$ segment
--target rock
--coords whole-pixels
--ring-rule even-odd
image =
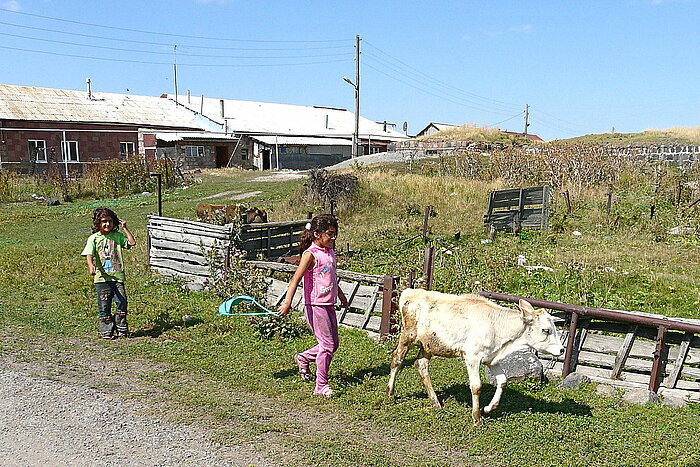
[[[631,389],[625,392],[623,396],[623,401],[631,404],[642,405],[646,405],[652,403],[658,403],[659,399],[658,395],[654,392],[647,389]]]
[[[617,389],[614,387],[610,385],[604,384],[598,384],[596,387],[596,393],[599,395],[606,397],[613,397],[617,395]]]
[[[512,353],[500,362],[499,365],[503,369],[508,380],[522,380],[532,378],[539,381],[544,381],[544,372],[542,364],[535,354],[531,351],[525,350]],[[485,376],[491,384],[496,385],[495,377],[491,374],[490,369],[486,367]]]
[[[147,191],[145,191],[140,194],[143,196],[150,196],[153,194]]]
[[[695,229],[691,227],[677,226],[668,230],[667,233],[671,235],[682,235],[691,234],[695,233]]]
[[[182,288],[183,290],[187,290],[195,292],[200,292],[204,290],[204,285],[200,283],[196,282],[191,282],[183,285]]]
[[[687,400],[680,397],[673,396],[669,395],[664,395],[661,401],[662,405],[671,407],[676,408],[680,408],[684,407],[688,404]]]
[[[581,236],[582,234],[582,233],[578,231],[574,231],[573,230],[572,235],[577,236]]]
[[[47,198],[46,201],[46,205],[49,206],[57,206],[61,204],[59,200],[55,198]]]
[[[559,388],[566,389],[578,389],[581,384],[585,384],[590,382],[590,378],[588,376],[574,372],[566,376],[559,384]]]

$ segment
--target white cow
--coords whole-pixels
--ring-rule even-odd
[[[544,310],[536,310],[525,300],[519,300],[519,310],[504,308],[485,298],[477,295],[453,295],[419,289],[407,289],[400,295],[399,306],[403,319],[401,331],[397,345],[392,355],[390,376],[388,384],[388,395],[393,396],[396,376],[401,369],[407,353],[412,346],[418,343],[420,347],[416,364],[429,398],[436,409],[441,407],[430,380],[429,371],[429,361],[432,356],[451,357],[461,357],[466,363],[472,396],[472,414],[475,425],[482,422],[479,401],[481,389],[480,364],[488,365],[497,382],[497,388],[492,400],[483,410],[486,415],[498,406],[506,379],[505,375],[498,362],[513,352],[530,347],[556,356],[561,355],[564,349],[557,336],[557,332],[552,316]]]

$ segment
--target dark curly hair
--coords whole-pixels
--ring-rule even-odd
[[[310,222],[310,229],[304,229],[301,233],[299,243],[300,254],[303,254],[311,245],[314,239],[314,232],[320,233],[325,231],[331,227],[335,227],[338,231],[338,222],[336,217],[331,214],[322,214],[313,218]]]
[[[92,232],[95,233],[100,231],[99,225],[101,217],[108,217],[112,218],[113,222],[113,227],[112,232],[119,230],[119,219],[115,213],[111,209],[104,207],[98,207],[93,212],[93,219]]]

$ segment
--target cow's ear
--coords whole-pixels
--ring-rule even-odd
[[[535,319],[537,313],[536,312],[530,303],[525,300],[519,299],[518,305],[523,315],[525,322],[530,323]]]

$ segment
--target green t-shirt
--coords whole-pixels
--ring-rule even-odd
[[[88,239],[85,247],[82,253],[83,256],[92,255],[96,271],[94,278],[94,283],[112,281],[125,282],[125,274],[123,265],[122,248],[130,248],[127,237],[119,231],[113,231],[104,236],[99,232],[92,234]]]

